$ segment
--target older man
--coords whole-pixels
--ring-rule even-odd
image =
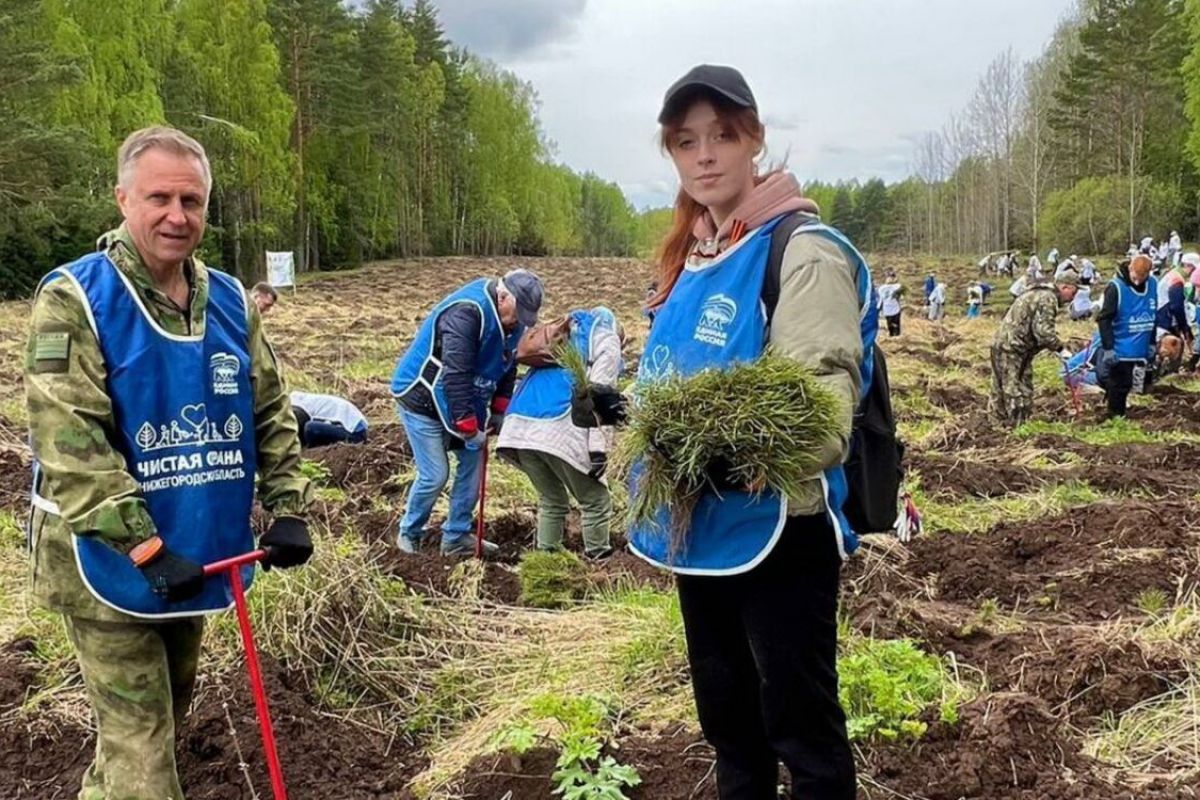
[[[1056,318],[1059,307],[1074,300],[1079,277],[1073,270],[1058,275],[1054,284],[1033,284],[1014,301],[999,326],[991,348],[991,359],[993,380],[989,411],[999,421],[1016,424],[1028,419],[1032,412],[1034,391],[1032,365],[1034,357],[1042,350],[1057,352],[1064,358],[1069,357],[1056,331]]]
[[[536,323],[543,292],[541,281],[530,271],[517,269],[498,279],[479,279],[459,288],[436,305],[419,329],[413,342],[399,359],[392,379],[392,392],[413,453],[416,473],[399,526],[397,543],[403,553],[418,553],[436,500],[449,479],[449,450],[457,451],[457,467],[450,497],[449,516],[442,527],[441,552],[445,555],[467,554],[475,550],[471,538],[473,513],[479,481],[480,450],[486,446],[488,432],[498,433],[515,386],[517,345],[526,328]],[[490,555],[499,549],[492,542],[484,542],[484,551]]]
[[[207,267],[192,255],[203,235],[211,181],[206,153],[197,142],[175,129],[156,127],[132,133],[119,148],[116,200],[125,222],[100,238],[97,251],[49,273],[39,287],[31,317],[25,375],[35,472],[31,529],[34,597],[45,607],[62,613],[97,720],[97,756],[83,779],[82,799],[183,800],[175,759],[175,730],[189,706],[200,649],[204,615],[228,608],[232,600],[227,578],[204,578],[202,564],[254,549],[250,518],[257,472],[259,499],[275,518],[258,543],[270,550],[270,565],[287,568],[305,562],[313,550],[303,515],[309,502],[310,486],[301,471],[296,427],[279,369],[262,332],[259,313],[236,278]]]

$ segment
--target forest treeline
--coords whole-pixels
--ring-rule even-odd
[[[116,148],[127,132],[161,122],[185,130],[206,145],[215,180],[202,255],[247,279],[260,276],[266,249],[294,250],[300,270],[343,268],[378,258],[446,254],[531,254],[628,255],[636,248],[639,218],[615,183],[559,165],[537,119],[537,98],[531,85],[448,42],[430,0],[373,0],[353,7],[331,0],[0,0],[0,297],[24,294],[48,268],[81,255],[117,219],[112,197]]]
[[[910,178],[890,185],[879,180],[808,184],[804,190],[822,206],[824,217],[868,250],[952,253],[979,253],[1014,248],[1117,255],[1146,235],[1162,241],[1174,229],[1190,242],[1200,239],[1200,0],[1082,0],[1062,21],[1038,58],[1022,64],[1010,48],[996,56],[981,76],[970,102],[939,129],[923,135],[915,148]]]

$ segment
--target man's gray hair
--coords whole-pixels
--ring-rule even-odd
[[[212,184],[211,170],[204,147],[194,139],[181,131],[167,126],[152,126],[135,131],[126,138],[118,150],[118,183],[123,187],[128,188],[134,167],[138,159],[146,152],[153,149],[158,149],[181,156],[191,156],[199,161],[204,179],[206,196],[210,193]]]

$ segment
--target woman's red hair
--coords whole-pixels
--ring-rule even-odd
[[[687,258],[697,241],[692,231],[697,220],[707,208],[695,200],[681,187],[676,197],[671,227],[657,248],[655,260],[656,293],[646,304],[652,308],[665,302],[682,271]],[[722,123],[739,139],[746,137],[758,143],[760,148],[765,138],[765,130],[755,111],[732,103],[718,95],[706,92],[696,94],[689,102],[680,105],[677,111],[663,123],[660,132],[660,145],[664,152],[670,153],[675,139],[690,108],[701,98],[710,102]]]

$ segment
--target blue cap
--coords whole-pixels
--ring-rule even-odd
[[[517,269],[509,272],[504,276],[502,281],[505,288],[516,300],[518,320],[524,327],[530,327],[536,324],[543,297],[543,286],[541,281],[534,273],[524,269]]]

